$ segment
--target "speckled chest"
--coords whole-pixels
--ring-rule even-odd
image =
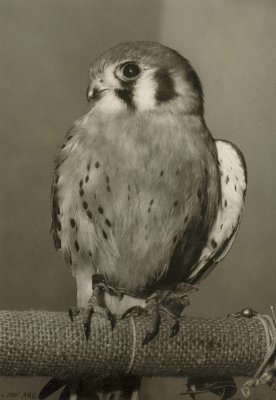
[[[207,195],[206,176],[216,179],[214,159],[205,131],[197,119],[187,119],[150,114],[138,117],[123,116],[107,120],[101,120],[89,115],[78,121],[68,135],[66,143],[61,152],[59,163],[56,173],[59,177],[56,191],[60,212],[59,220],[61,225],[59,235],[63,252],[70,263],[91,262],[96,264],[98,270],[107,274],[114,281],[121,268],[127,265],[131,274],[135,274],[138,265],[147,262],[153,274],[168,264],[177,241],[186,225],[200,214],[203,207],[202,196]]]

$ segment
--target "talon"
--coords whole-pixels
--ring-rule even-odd
[[[124,319],[130,316],[138,316],[148,314],[148,312],[145,308],[138,306],[133,306],[128,309],[122,314],[121,319]]]
[[[116,322],[116,317],[110,312],[108,312],[108,318],[110,322],[111,328],[112,332],[114,328],[115,328]]]
[[[153,315],[152,326],[152,330],[147,332],[142,342],[142,344],[143,346],[148,344],[149,342],[153,340],[156,335],[157,335],[159,331],[160,321],[161,320],[160,315],[158,310],[156,310],[154,317]]]
[[[94,313],[94,309],[93,307],[89,307],[87,311],[87,314],[85,318],[84,325],[84,331],[87,342],[89,338],[90,337],[91,329],[91,324],[92,316]]]
[[[172,328],[172,331],[170,337],[171,338],[177,335],[180,329],[180,325],[179,320],[176,320]]]
[[[68,310],[68,314],[71,321],[72,322],[74,322],[75,317],[80,313],[80,309],[75,307],[70,307]]]

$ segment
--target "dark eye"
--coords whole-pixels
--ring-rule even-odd
[[[140,74],[141,70],[139,66],[137,64],[133,63],[128,63],[123,66],[122,71],[123,76],[128,79],[132,79],[136,77]]]

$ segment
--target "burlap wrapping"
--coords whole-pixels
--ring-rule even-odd
[[[87,342],[84,333],[82,316],[78,316],[72,323],[66,313],[37,311],[17,312],[1,311],[0,316],[0,375],[13,376],[52,376],[66,378],[96,376],[113,376],[124,375],[129,368],[133,352],[133,326],[130,319],[117,322],[115,329],[111,330],[109,322],[101,316],[93,316],[91,327],[91,337]],[[148,345],[142,347],[142,340],[149,325],[149,317],[135,317],[136,337],[135,356],[130,374],[138,376],[178,376],[197,375],[204,376],[211,375],[252,376],[265,357],[267,349],[263,325],[258,320],[242,318],[205,319],[186,317],[181,318],[181,326],[179,334],[175,338],[170,338],[172,319],[163,318],[159,335]]]

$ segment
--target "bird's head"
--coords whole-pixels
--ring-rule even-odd
[[[200,81],[196,73],[188,61],[174,50],[155,42],[135,42],[120,44],[103,53],[92,65],[90,69],[90,82],[87,92],[87,98],[92,107],[96,107],[104,112],[119,112],[123,110],[142,112],[153,110],[161,112],[183,112],[189,114],[203,114],[203,94]]]

